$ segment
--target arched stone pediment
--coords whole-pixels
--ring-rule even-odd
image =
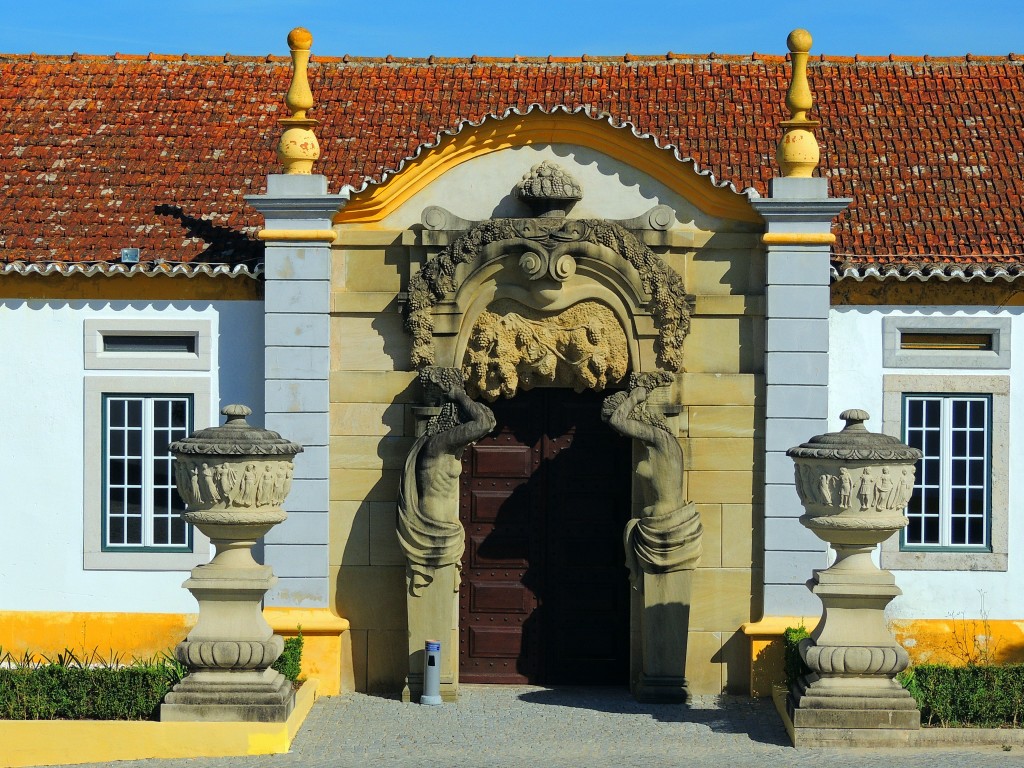
[[[528,200],[541,215],[529,218],[502,218],[479,222],[463,221],[436,206],[424,212],[425,227],[460,232],[410,280],[406,327],[413,337],[410,363],[416,368],[434,364],[460,364],[471,357],[471,337],[491,332],[479,327],[478,317],[489,312],[492,317],[494,301],[515,301],[525,309],[491,334],[506,334],[510,323],[524,329],[523,323],[547,323],[549,327],[544,333],[558,338],[566,310],[583,302],[596,300],[633,340],[653,326],[656,365],[671,372],[681,370],[683,341],[689,329],[689,308],[682,279],[625,224],[636,228],[668,225],[657,209],[638,219],[622,222],[600,219],[570,219],[558,207],[559,199],[566,210],[573,200],[545,194]],[[435,333],[440,315],[449,334],[454,330],[460,339],[449,362],[436,360]],[[603,389],[608,372],[600,374],[590,386]],[[481,384],[480,391],[493,396],[495,387]],[[640,368],[634,351],[633,368]],[[505,382],[502,393],[511,395]],[[576,387],[579,381],[562,383]]]

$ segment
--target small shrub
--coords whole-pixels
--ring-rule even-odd
[[[301,673],[301,660],[304,641],[300,626],[297,636],[285,640],[284,649],[280,657],[273,663],[272,667],[294,683],[299,681],[299,677]]]
[[[799,646],[801,641],[811,636],[809,631],[802,625],[798,627],[789,627],[784,632],[784,664],[787,686],[791,686],[802,676],[808,674],[811,670],[807,667],[799,653]]]
[[[954,666],[939,664],[923,664],[901,673],[900,681],[914,697],[921,710],[923,723],[945,727],[969,726],[980,727],[1020,726],[1024,721],[1024,664]]]
[[[8,654],[0,655],[0,719],[63,719],[132,720],[155,719],[164,696],[181,677],[180,665],[172,664],[166,658],[138,661],[122,666],[116,656],[103,660],[94,652],[81,658],[67,648],[53,659],[45,657],[43,662],[34,661],[27,652],[19,661]]]

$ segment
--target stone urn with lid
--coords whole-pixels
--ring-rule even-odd
[[[841,728],[920,728],[920,715],[912,698],[893,678],[909,665],[909,657],[885,625],[884,608],[901,593],[891,572],[877,568],[871,556],[877,545],[908,524],[903,512],[913,493],[916,463],[923,454],[891,436],[869,432],[863,424],[870,416],[863,410],[846,410],[840,415],[847,425],[839,432],[820,435],[786,452],[795,462],[795,485],[805,512],[799,521],[832,547],[837,558],[830,568],[815,572],[807,587],[823,601],[823,616],[810,638],[802,642],[799,652],[812,673],[792,686],[789,700],[794,727]]]
[[[285,721],[295,703],[290,681],[270,667],[283,650],[283,640],[272,631],[262,614],[261,600],[277,580],[269,566],[257,564],[251,550],[256,541],[288,516],[281,506],[291,487],[294,457],[303,447],[282,438],[278,433],[249,425],[245,419],[252,411],[244,405],[230,405],[221,410],[228,420],[221,426],[197,431],[187,439],[172,443],[177,490],[189,509],[183,517],[210,538],[217,551],[211,563],[196,567],[183,585],[199,602],[198,624],[175,649],[175,655],[191,672],[168,694],[161,708],[161,720]]]

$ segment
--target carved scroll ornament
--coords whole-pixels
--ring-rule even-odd
[[[481,396],[492,401],[501,396],[512,397],[518,389],[530,389],[538,384],[569,387],[579,392],[589,389],[600,391],[624,377],[628,366],[627,336],[609,307],[597,302],[581,302],[556,315],[548,316],[508,300],[501,300],[480,315],[474,325],[464,359],[463,369],[467,390],[472,396]]]
[[[500,258],[507,252],[502,245],[514,246],[522,252],[520,267],[529,275],[551,274],[557,280],[569,279],[576,266],[576,260],[560,258],[578,246],[571,254],[577,258],[586,257],[588,246],[604,247],[619,255],[637,270],[644,290],[652,296],[651,309],[659,333],[655,347],[659,365],[673,372],[681,369],[683,341],[689,330],[689,311],[682,279],[638,238],[619,224],[605,220],[535,218],[531,219],[493,219],[477,225],[449,245],[410,280],[406,327],[413,337],[411,364],[417,368],[434,363],[433,331],[434,327],[433,307],[457,288],[456,275],[457,267],[486,257]]]

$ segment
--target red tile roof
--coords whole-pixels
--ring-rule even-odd
[[[262,247],[253,238],[261,218],[243,202],[243,195],[264,191],[266,173],[279,170],[273,153],[291,71],[287,58],[129,56],[106,57],[0,56],[0,261],[104,261],[116,259],[122,247],[139,247],[145,260],[235,262],[259,259]],[[854,197],[854,206],[837,220],[836,260],[846,265],[944,262],[1008,264],[1024,262],[1024,63],[1014,56],[982,59],[813,58],[810,79],[816,101],[812,116],[821,119],[822,173],[829,177],[832,195]],[[310,72],[323,155],[315,170],[328,176],[332,190],[380,177],[441,131],[512,108],[589,105],[677,147],[721,180],[767,193],[767,181],[777,173],[774,156],[790,73],[782,56],[667,56],[659,58],[493,59],[315,59]]]

